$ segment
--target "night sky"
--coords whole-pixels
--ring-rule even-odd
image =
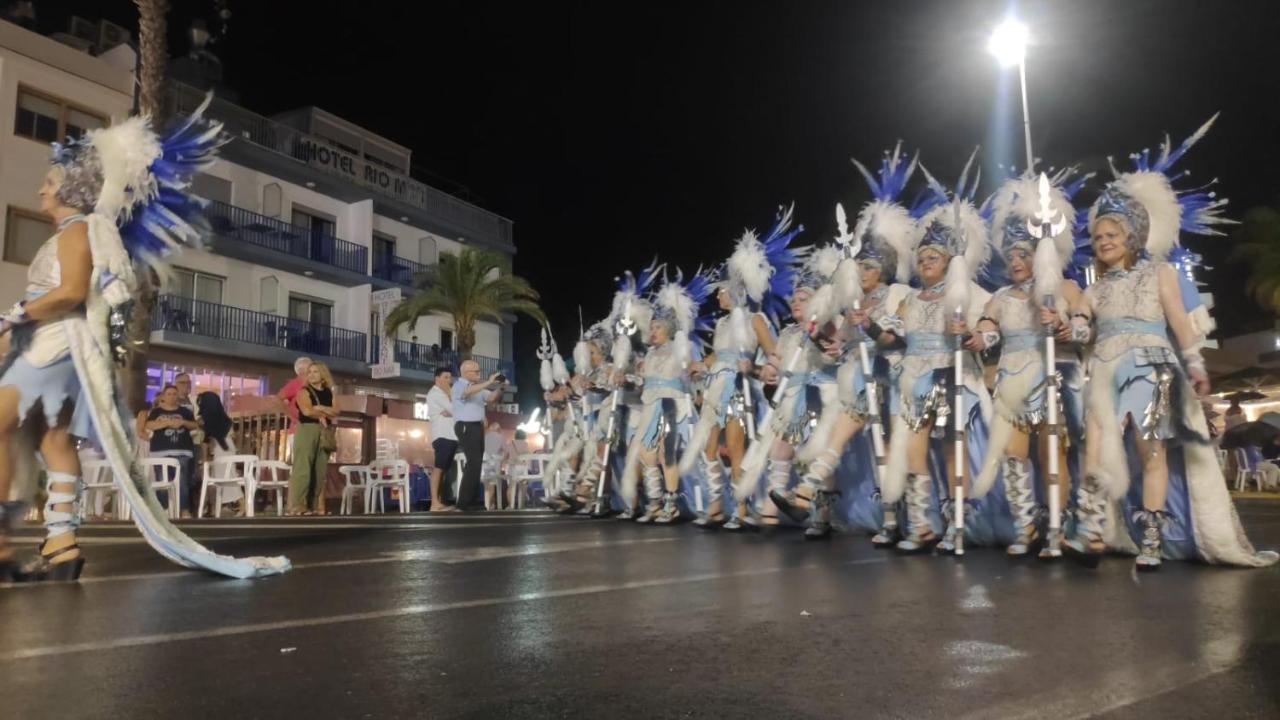
[[[940,179],[953,179],[973,147],[981,143],[985,179],[1023,157],[1015,72],[1001,71],[985,50],[986,36],[1010,6],[1032,30],[1028,75],[1035,154],[1050,166],[1081,162],[1092,169],[1105,169],[1105,157],[1154,146],[1167,131],[1180,140],[1216,111],[1223,113],[1214,131],[1183,161],[1201,181],[1218,176],[1235,218],[1254,205],[1277,203],[1280,181],[1276,68],[1280,66],[1280,15],[1270,0],[1075,0],[1071,2],[849,1],[672,3],[572,2],[232,2],[228,35],[215,48],[243,105],[266,115],[314,104],[412,148],[416,167],[468,186],[478,203],[515,221],[516,270],[540,289],[563,353],[569,352],[577,334],[579,304],[590,324],[606,311],[615,275],[657,257],[689,270],[723,261],[743,227],[765,228],[779,203],[794,201],[808,241],[824,241],[834,235],[833,203],[856,209],[868,195],[849,157],[871,164],[900,137]],[[1216,268],[1208,274],[1224,334],[1265,326],[1270,320],[1242,295],[1244,269],[1223,263],[1228,238],[1190,241]],[[59,30],[71,8],[137,28],[131,2],[36,2],[42,26]],[[189,18],[212,15],[213,2],[174,2],[170,49],[184,54]],[[521,385],[536,396],[536,327],[523,321],[517,331],[517,361],[526,358]]]

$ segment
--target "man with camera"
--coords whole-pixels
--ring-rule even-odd
[[[507,378],[500,373],[496,373],[486,381],[480,382],[480,366],[475,360],[464,360],[459,369],[460,379],[454,382],[451,393],[452,399],[452,411],[459,450],[464,453],[465,464],[456,499],[456,507],[464,512],[484,509],[479,497],[479,483],[484,454],[485,411],[487,406],[494,404],[500,397]]]

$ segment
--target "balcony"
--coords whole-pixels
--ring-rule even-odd
[[[374,254],[372,276],[377,279],[386,281],[393,284],[411,288],[415,286],[414,280],[417,275],[425,271],[430,266],[397,256],[382,254]]]
[[[369,197],[394,204],[395,214],[415,215],[424,229],[449,237],[463,237],[509,252],[513,246],[511,221],[440,190],[341,150],[327,141],[215,97],[206,114],[224,123],[225,131],[232,137],[258,148],[269,150],[282,162],[260,162],[272,156],[255,155],[245,159],[269,166],[256,168],[302,184],[314,177],[317,183],[331,180],[336,196],[343,196],[352,201]],[[163,110],[170,117],[190,114],[204,101],[205,92],[177,81],[168,81]],[[235,162],[242,162],[238,142],[224,148],[224,155]]]
[[[230,306],[171,295],[161,295],[151,318],[152,343],[185,347],[196,346],[203,351],[270,362],[291,363],[301,354],[324,360],[334,369],[350,373],[366,373],[367,337],[365,333]]]
[[[430,346],[397,339],[395,346],[396,361],[401,365],[401,370],[433,375],[437,367],[447,367],[456,373],[461,360],[459,353],[451,350],[435,350]],[[479,363],[482,377],[486,378],[497,372],[503,372],[514,385],[513,363],[496,358],[472,354],[472,359]],[[370,364],[378,364],[381,344],[379,336],[371,336]]]
[[[214,234],[216,250],[222,254],[258,264],[274,266],[300,274],[304,274],[351,287],[368,282],[368,248],[336,237],[218,201],[211,201],[205,212]]]

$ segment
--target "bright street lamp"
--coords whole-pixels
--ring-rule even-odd
[[[994,29],[987,46],[988,52],[995,56],[1002,66],[1007,67],[1022,63],[1025,58],[1025,51],[1029,35],[1028,27],[1016,19],[1008,18]]]
[[[1031,172],[1034,164],[1034,158],[1032,150],[1026,79],[1026,48],[1029,38],[1029,31],[1026,25],[1013,18],[1008,18],[995,28],[988,42],[987,49],[1003,67],[1010,67],[1016,64],[1019,71],[1027,163],[1026,168],[1027,172]]]

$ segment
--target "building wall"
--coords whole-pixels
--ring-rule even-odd
[[[19,84],[109,118],[126,118],[132,105],[132,59],[114,51],[110,59],[92,57],[0,20],[0,243],[4,236],[7,208],[14,207],[34,212],[40,210],[36,192],[49,166],[50,146],[13,134]],[[338,238],[371,248],[373,230],[395,237],[397,255],[426,265],[437,261],[440,253],[460,251],[462,244],[374,212],[372,199],[349,203],[236,163],[219,160],[206,173],[229,182],[231,205],[291,222],[294,206],[334,218]],[[370,284],[349,288],[266,266],[261,266],[203,251],[189,251],[174,260],[175,265],[224,277],[223,304],[286,315],[290,292],[334,303],[334,325],[368,334],[381,331],[370,327]],[[0,261],[0,307],[7,307],[23,296],[27,266]],[[401,328],[400,338],[428,345],[440,342],[440,331],[453,328],[451,318],[438,315],[420,319],[413,328]],[[502,357],[501,329],[495,324],[480,323],[474,353],[492,357]],[[276,279],[274,294],[264,279]]]
[[[132,104],[132,74],[100,59],[91,57],[12,24],[0,20],[0,244],[4,241],[8,207],[14,207],[35,212],[39,211],[38,189],[49,166],[50,148],[47,144],[15,135],[14,128],[19,85],[26,86],[43,94],[59,98],[108,118],[127,116]],[[0,261],[0,306],[7,307],[21,298],[25,284],[27,266]]]

